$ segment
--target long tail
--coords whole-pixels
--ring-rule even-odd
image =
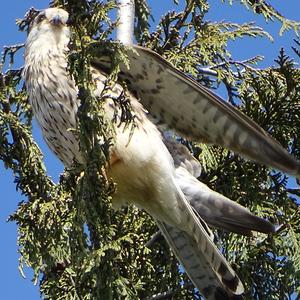
[[[180,229],[160,221],[157,221],[159,227],[176,256],[185,269],[190,278],[194,284],[204,296],[207,299],[211,300],[224,299],[242,299],[242,295],[244,291],[242,283],[212,241],[206,229],[205,229],[182,193],[178,193],[178,202],[182,215],[182,224],[184,229]]]

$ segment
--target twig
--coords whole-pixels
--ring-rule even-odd
[[[150,297],[145,298],[144,300],[157,300],[168,299],[171,295],[172,297],[173,291],[171,288],[170,290],[169,290],[165,292],[156,294]]]
[[[216,77],[219,74],[214,69],[226,66],[227,64],[234,65],[239,65],[244,67],[244,69],[239,71],[239,73],[235,72],[233,72],[234,75],[238,77],[238,74],[243,72],[246,69],[248,69],[254,72],[257,72],[261,70],[258,68],[254,68],[248,65],[247,63],[251,62],[255,57],[240,61],[230,60],[223,62],[219,64],[214,65],[214,66],[200,68],[199,66],[197,69],[199,73],[207,75]]]
[[[291,194],[293,194],[300,197],[300,189],[299,188],[293,189],[294,188],[290,188],[286,189],[287,192]]]
[[[225,61],[219,64],[217,64],[213,66],[209,67],[209,69],[213,69],[225,66],[227,64],[236,65],[240,65],[244,67],[245,69],[249,69],[254,72],[257,72],[261,70],[257,68],[254,68],[248,65],[249,62],[253,61],[256,57],[253,57],[248,59],[240,61],[231,60]]]
[[[184,24],[193,8],[194,5],[193,2],[191,2],[187,1],[186,4],[184,11],[182,13],[181,17],[176,23],[174,27],[178,32],[184,25]]]
[[[166,50],[168,50],[170,47],[170,43],[175,36],[176,39],[176,36],[179,32],[182,27],[185,26],[185,22],[193,8],[194,4],[191,2],[187,1],[185,8],[183,12],[176,15],[179,16],[180,14],[180,17],[176,23],[172,28],[173,29],[169,31],[169,29],[170,23],[166,24],[168,25],[168,27],[167,29],[164,25],[165,40],[164,44],[162,48]]]
[[[287,228],[291,226],[290,225],[289,223],[284,223],[286,224],[280,224],[276,229],[274,234],[277,235],[278,235]]]
[[[3,52],[1,54],[0,71],[2,71],[2,68],[5,62],[6,56],[9,55],[10,59],[9,64],[9,68],[11,68],[13,64],[14,54],[20,49],[24,47],[24,43],[20,44],[17,44],[9,46],[4,46],[3,48]]]
[[[135,10],[135,4],[134,0],[118,0],[118,17],[117,36],[117,40],[126,45],[132,45],[133,43],[134,24]]]
[[[4,73],[0,73],[0,89],[4,88],[8,83],[9,78],[12,77],[21,77],[22,72],[23,68],[21,68],[17,69],[8,70],[3,74]]]
[[[149,248],[161,237],[162,237],[161,231],[160,230],[158,231],[152,235],[151,239],[144,245],[148,248]]]
[[[212,76],[217,77],[218,75],[217,71],[211,70],[211,67],[199,68],[201,67],[197,68],[197,71],[202,74]]]

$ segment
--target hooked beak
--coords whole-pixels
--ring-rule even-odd
[[[55,16],[51,19],[50,23],[56,26],[61,25],[63,25],[63,22],[61,16],[57,15]]]

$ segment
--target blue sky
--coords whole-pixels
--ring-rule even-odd
[[[19,201],[24,200],[24,197],[17,193],[13,181],[13,177],[11,172],[4,169],[3,165],[0,161],[0,185],[1,189],[0,212],[0,231],[1,235],[0,260],[1,269],[0,274],[0,298],[12,300],[27,299],[35,300],[40,298],[38,288],[34,286],[30,280],[32,275],[29,269],[26,273],[27,278],[23,279],[18,270],[17,235],[17,228],[15,224],[10,222],[5,222],[9,215],[14,212]],[[235,5],[233,10],[226,4],[222,4],[220,0],[211,0],[211,10],[206,19],[218,21],[222,20],[240,23],[255,21],[258,25],[263,27],[273,35],[274,39],[273,43],[266,39],[247,39],[230,45],[233,54],[233,58],[239,60],[254,56],[259,54],[265,56],[265,60],[261,66],[266,66],[273,65],[273,62],[282,46],[287,47],[292,44],[292,40],[296,35],[292,32],[287,32],[281,37],[277,36],[281,25],[277,23],[272,23],[266,24],[261,16],[255,16],[249,11],[239,5]],[[15,24],[15,19],[23,17],[25,13],[30,7],[41,8],[47,7],[49,1],[43,0],[11,0],[9,1],[2,1],[0,13],[0,47],[2,52],[3,45],[10,45],[16,43],[22,43],[25,39],[25,34],[17,31]],[[47,148],[41,137],[38,127],[34,125],[34,135],[42,150],[45,155],[45,163],[52,178],[56,181],[63,167]],[[299,11],[300,7],[299,0],[269,0],[282,14],[291,19],[299,21]],[[160,1],[154,0],[149,0],[156,22],[160,15],[171,9],[173,1],[171,0]],[[19,66],[23,64],[21,56],[16,62]]]

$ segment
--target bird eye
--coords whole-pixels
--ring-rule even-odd
[[[45,19],[46,19],[46,18],[45,14],[41,14],[37,16],[39,17],[36,18],[36,23],[40,23],[41,22]]]

